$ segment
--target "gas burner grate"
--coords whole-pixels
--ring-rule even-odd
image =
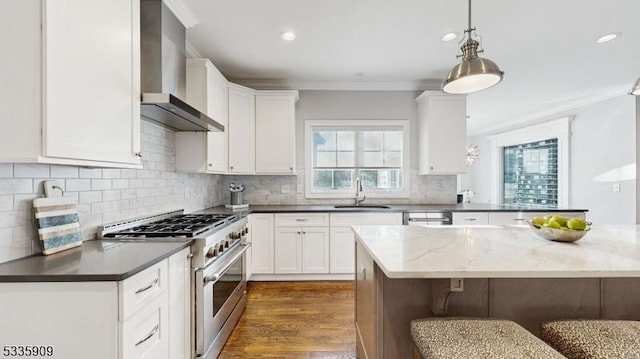
[[[124,237],[128,236],[135,237],[193,237],[201,233],[234,221],[237,217],[236,215],[226,214],[185,214],[177,215],[126,229],[105,234],[105,237]]]

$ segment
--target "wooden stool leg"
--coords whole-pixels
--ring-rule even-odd
[[[419,351],[418,350],[418,349],[414,344],[413,349],[413,359],[423,359],[423,358]]]

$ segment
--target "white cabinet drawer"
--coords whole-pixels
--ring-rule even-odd
[[[402,225],[402,213],[331,213],[330,218],[330,225],[335,226],[369,225]]]
[[[306,226],[304,227],[313,226],[329,226],[329,213],[284,213],[282,214],[275,214],[275,226]]]
[[[121,321],[125,320],[143,307],[153,298],[167,289],[168,283],[168,260],[166,259],[119,283],[119,296],[120,308],[119,317]]]
[[[144,308],[125,321],[121,323],[121,334],[120,341],[122,346],[121,359],[140,359],[144,358],[163,359],[168,359],[169,347],[168,304],[168,296],[166,292],[149,301]]]
[[[538,215],[544,216],[547,213],[523,212],[493,212],[489,214],[489,224],[494,225],[504,226],[509,225],[521,225],[526,224],[526,220]]]
[[[487,212],[454,212],[452,218],[452,225],[485,225],[489,224],[489,217]]]

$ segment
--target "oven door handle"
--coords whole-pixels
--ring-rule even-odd
[[[234,262],[244,254],[251,244],[247,242],[238,245],[242,248],[237,249],[236,253],[231,257],[227,261],[224,265],[221,270],[210,275],[204,276],[203,279],[204,283],[211,283],[215,284],[222,276],[231,266]]]

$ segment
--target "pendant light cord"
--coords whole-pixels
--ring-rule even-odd
[[[468,25],[469,35],[470,37],[471,27],[471,0],[468,0]]]

